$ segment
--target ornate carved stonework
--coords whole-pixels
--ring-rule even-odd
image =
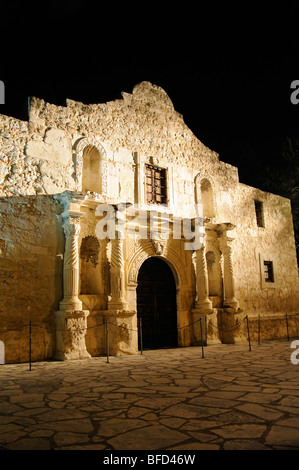
[[[89,262],[89,261],[95,266],[98,264],[99,260],[99,256],[100,244],[98,240],[95,236],[93,236],[87,235],[82,241],[80,249],[80,258],[87,262]]]
[[[223,259],[223,266],[224,286],[224,290],[225,302],[226,306],[234,308],[237,310],[239,305],[238,301],[235,298],[235,285],[233,269],[232,256],[232,243],[235,238],[229,237],[220,238],[220,248],[222,253]]]
[[[129,272],[128,282],[131,283],[135,283],[137,279],[139,269],[141,265],[149,256],[147,253],[142,250],[141,251],[141,252],[136,255],[134,259],[130,269]]]
[[[168,233],[154,233],[156,234],[151,234],[151,243],[155,254],[159,256],[160,256],[164,254],[167,243],[167,242],[169,235]]]
[[[156,240],[151,240],[151,241],[153,248],[154,251],[156,255],[163,255],[166,245],[165,241],[163,241],[155,239]]]

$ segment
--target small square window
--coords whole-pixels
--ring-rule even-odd
[[[265,282],[269,282],[273,283],[274,281],[273,263],[272,261],[264,261],[264,278]]]
[[[263,204],[261,201],[255,200],[255,206],[256,220],[258,227],[264,227],[264,217]]]
[[[161,204],[166,203],[166,170],[152,165],[146,164],[145,172],[146,182],[146,202],[150,204]]]

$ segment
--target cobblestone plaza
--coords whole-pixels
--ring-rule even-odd
[[[204,347],[204,358],[201,347],[181,348],[144,351],[142,355],[115,357],[101,357],[63,362],[54,361],[33,363],[30,372],[28,363],[0,365],[0,449],[23,450],[48,450],[52,449],[113,451],[126,450],[143,450],[147,451],[168,450],[192,451],[201,450],[262,450],[299,449],[299,364],[291,363],[291,354],[295,352],[291,341],[282,340],[258,343],[254,342],[250,351],[247,344],[220,344]]]

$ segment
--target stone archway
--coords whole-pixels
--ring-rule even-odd
[[[143,344],[144,348],[152,349],[164,347],[178,347],[176,288],[175,278],[172,271],[168,264],[162,259],[158,257],[148,257],[142,264],[139,270],[137,281],[137,318],[142,320]]]

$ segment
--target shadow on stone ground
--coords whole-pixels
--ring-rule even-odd
[[[143,355],[116,357],[110,357],[109,363],[102,357],[66,362],[47,362],[33,363],[31,372],[26,364],[0,365],[0,449],[19,450],[130,450],[156,451],[161,450],[273,450],[286,449],[299,450],[299,366],[291,363],[291,341],[272,341],[259,345],[254,343],[250,352],[247,344],[229,345],[212,345],[205,348],[204,359],[201,348],[197,347],[144,351]]]

